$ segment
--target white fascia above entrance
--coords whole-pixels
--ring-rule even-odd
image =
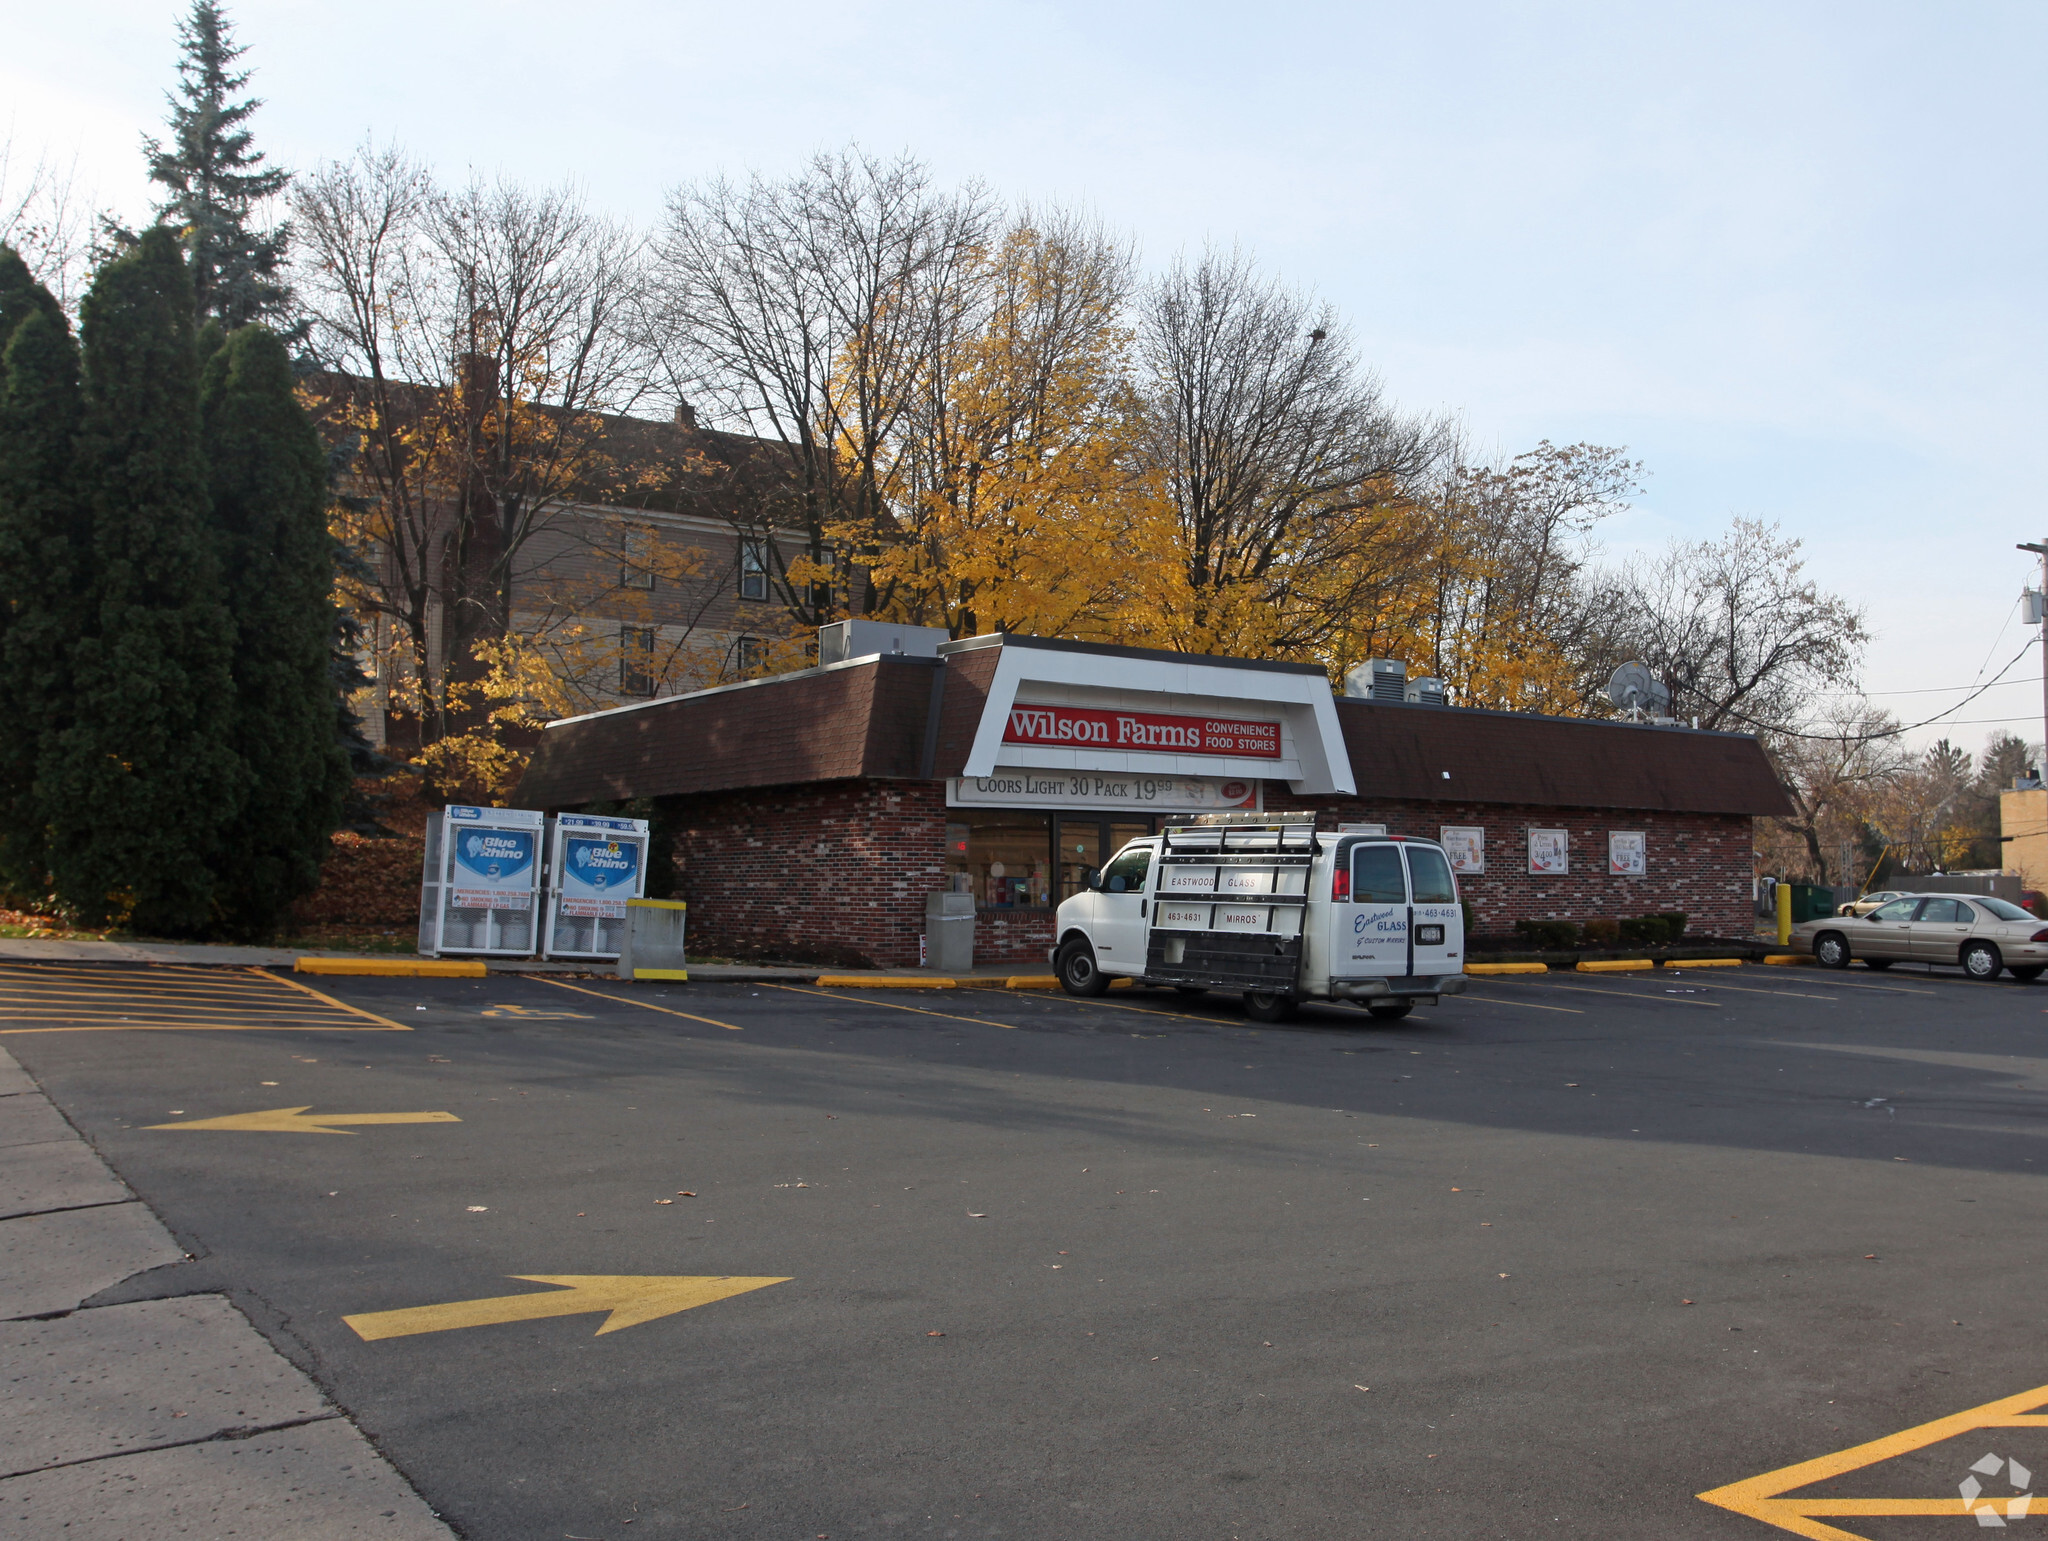
[[[1284,780],[1299,794],[1355,793],[1356,788],[1329,684],[1320,672],[1266,669],[1250,662],[1208,663],[1197,657],[1180,659],[1065,648],[1036,638],[1027,646],[1000,645],[1000,656],[964,774],[988,777],[1000,766]],[[1166,713],[1235,715],[1281,722],[1282,759],[1123,751],[1105,748],[1004,744],[1003,734],[1012,707],[1047,704]],[[942,646],[942,655],[961,645]]]

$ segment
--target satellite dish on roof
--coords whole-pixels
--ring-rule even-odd
[[[1668,714],[1670,691],[1642,662],[1631,661],[1623,664],[1615,670],[1606,687],[1606,695],[1616,707],[1632,714],[1648,713],[1654,717]]]

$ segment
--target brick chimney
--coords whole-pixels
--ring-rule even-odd
[[[679,399],[674,409],[674,421],[677,426],[689,431],[696,431],[698,427],[697,411],[687,400]]]

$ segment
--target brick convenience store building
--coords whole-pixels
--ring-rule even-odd
[[[1333,696],[1320,667],[1006,636],[944,641],[930,631],[855,623],[852,635],[882,650],[791,673],[563,720],[546,729],[518,792],[519,806],[561,811],[624,799],[655,798],[673,835],[678,894],[689,902],[693,952],[895,967],[917,963],[927,894],[948,889],[977,895],[976,961],[1042,964],[1052,940],[1053,908],[1119,847],[1174,814],[1224,810],[1313,811],[1323,829],[1361,822],[1446,842],[1481,934],[1509,932],[1519,918],[1617,918],[1682,909],[1694,933],[1746,936],[1752,927],[1752,818],[1790,811],[1765,755],[1751,736]]]

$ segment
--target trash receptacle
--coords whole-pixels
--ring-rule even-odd
[[[1836,899],[1833,887],[1806,883],[1790,884],[1792,921],[1796,923],[1832,917],[1836,912]]]
[[[625,979],[687,980],[685,953],[687,906],[683,901],[636,898],[627,901],[624,930],[617,967],[618,976]]]
[[[926,902],[927,961],[931,967],[950,972],[972,970],[976,913],[975,896],[971,893],[945,892],[928,894]]]

